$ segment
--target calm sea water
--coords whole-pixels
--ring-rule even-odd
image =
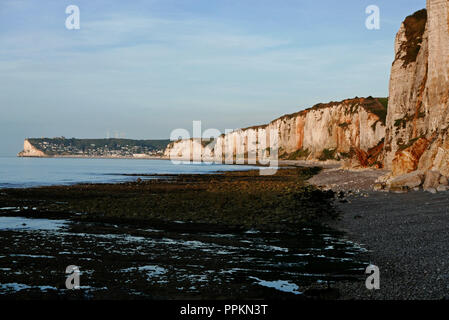
[[[137,179],[133,177],[122,176],[121,174],[186,174],[197,173],[201,174],[219,171],[244,170],[255,168],[251,166],[243,166],[223,165],[199,163],[190,164],[174,165],[171,161],[165,160],[155,160],[113,159],[83,159],[61,158],[30,158],[0,157],[0,188],[9,188],[32,187],[47,185],[64,185],[87,182],[91,183],[118,182]]]

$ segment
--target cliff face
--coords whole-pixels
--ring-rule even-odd
[[[280,156],[288,156],[303,150],[304,158],[310,160],[324,160],[328,158],[343,159],[359,153],[366,153],[381,143],[385,133],[384,120],[382,116],[385,107],[376,99],[352,99],[336,103],[332,103],[325,105],[319,105],[294,115],[282,117],[270,123],[269,127],[279,132]]]
[[[42,151],[38,149],[30,143],[28,139],[25,139],[24,143],[24,147],[23,151],[18,154],[19,157],[46,157],[47,155]]]
[[[391,176],[398,176],[417,170],[423,171],[436,170],[445,176],[449,176],[449,102],[449,0],[427,0],[427,10],[422,10],[407,18],[402,25],[397,35],[395,44],[396,58],[392,67],[390,85],[390,97],[386,123],[385,154],[385,166],[392,171]]]
[[[251,147],[255,142],[263,145],[258,157],[268,156],[268,151],[265,151],[274,138],[278,141],[279,158],[288,159],[321,160],[352,160],[354,164],[381,166],[381,154],[383,139],[385,135],[385,122],[386,108],[379,100],[372,98],[356,98],[333,103],[321,104],[295,114],[283,116],[266,125],[237,130],[231,133],[219,137],[212,143],[202,143],[199,139],[181,140],[170,144],[165,151],[165,156],[202,159],[198,156],[202,153],[207,158],[216,158],[221,154],[224,160],[225,151],[229,150],[228,156],[231,163],[233,157],[238,160],[256,158],[256,151]],[[269,136],[274,132],[276,136]]]

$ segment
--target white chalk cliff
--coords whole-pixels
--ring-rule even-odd
[[[251,147],[251,142],[255,142],[263,145],[262,151],[270,145],[272,131],[276,133],[275,138],[278,142],[278,152],[280,157],[286,159],[325,160],[341,160],[354,161],[360,164],[367,165],[381,166],[380,152],[385,134],[384,118],[386,114],[386,108],[379,100],[372,98],[355,98],[342,101],[316,105],[312,108],[293,114],[281,117],[265,125],[237,130],[219,137],[212,143],[203,143],[198,139],[179,140],[171,143],[165,151],[165,155],[174,158],[194,158],[201,154],[206,155],[206,158],[217,158],[220,154],[224,160],[225,150],[231,150],[232,157],[239,158],[252,158],[255,152]]]
[[[281,158],[316,160],[334,159],[338,160],[349,159],[350,165],[384,167],[392,171],[380,181],[387,182],[398,177],[396,183],[407,181],[407,188],[418,187],[422,184],[431,189],[439,186],[442,190],[449,175],[449,0],[427,0],[427,7],[406,18],[402,24],[395,40],[395,59],[392,66],[389,91],[388,110],[382,109],[378,99],[355,99],[324,105],[318,105],[310,109],[274,120],[270,124],[256,128],[242,129],[218,139],[219,149],[222,141],[244,141],[246,137],[271,129],[277,130]],[[166,151],[166,155],[181,155],[191,142],[185,141],[171,143]],[[235,153],[245,152],[245,143]],[[432,188],[430,181],[438,181]],[[386,113],[385,126],[383,113]],[[441,181],[436,177],[441,175]]]
[[[427,10],[422,10],[406,18],[397,35],[395,43],[396,58],[392,67],[390,85],[390,94],[386,124],[387,128],[385,142],[385,167],[391,170],[391,176],[395,177],[418,170],[424,173],[431,170],[441,172],[444,176],[449,176],[449,27],[449,0],[427,0]]]
[[[24,147],[23,151],[18,154],[19,157],[46,157],[47,155],[42,151],[38,149],[30,143],[28,139],[25,139],[24,143]]]
[[[273,145],[272,141],[277,141],[277,152],[280,159],[327,160],[345,161],[348,166],[356,166],[386,168],[392,171],[380,180],[383,186],[394,185],[398,187],[415,188],[422,185],[430,189],[442,188],[448,185],[449,169],[449,0],[427,0],[427,8],[417,12],[404,20],[395,39],[395,58],[391,70],[389,93],[389,99],[357,98],[317,105],[297,113],[280,117],[265,125],[236,130],[210,141],[202,141],[198,139],[177,140],[169,144],[164,153],[166,157],[233,163],[244,163],[251,159],[269,157],[268,147]],[[42,157],[46,155],[25,139],[24,150],[18,156]]]

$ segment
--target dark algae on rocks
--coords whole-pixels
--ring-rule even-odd
[[[279,170],[274,176],[260,176],[259,171],[231,172],[208,175],[138,176],[135,182],[116,184],[99,184],[0,190],[0,298],[75,299],[336,299],[339,292],[332,285],[338,281],[361,281],[365,265],[363,248],[345,239],[342,233],[322,226],[320,222],[334,218],[338,215],[332,204],[333,193],[320,191],[304,182],[318,172],[320,168],[287,168]],[[81,291],[65,289],[66,269],[69,265],[79,266]]]
[[[323,219],[334,218],[337,214],[331,204],[333,193],[320,191],[304,182],[321,169],[317,168],[289,168],[280,170],[275,175],[269,176],[260,175],[258,170],[241,172],[226,172],[218,174],[205,175],[139,176],[135,182],[116,184],[82,184],[71,186],[56,186],[25,189],[13,189],[5,191],[6,195],[0,197],[0,203],[10,206],[35,207],[41,212],[69,215],[77,214],[77,219],[90,221],[126,222],[180,221],[194,223],[201,223],[245,229],[255,228],[274,231],[295,228],[295,224],[316,223]]]

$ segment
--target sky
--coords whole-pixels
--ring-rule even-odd
[[[192,121],[201,120],[203,129],[215,128],[221,131],[266,123],[282,115],[296,112],[321,102],[337,101],[358,96],[388,96],[389,73],[394,57],[394,37],[405,17],[425,7],[425,0],[321,0],[78,0],[0,0],[0,156],[13,156],[22,149],[24,138],[31,137],[103,138],[116,136],[135,139],[168,139],[172,130],[182,128],[192,131]],[[365,27],[366,7],[376,4],[380,10],[380,30],[369,30]],[[80,9],[80,29],[66,29],[66,8],[74,4]]]

